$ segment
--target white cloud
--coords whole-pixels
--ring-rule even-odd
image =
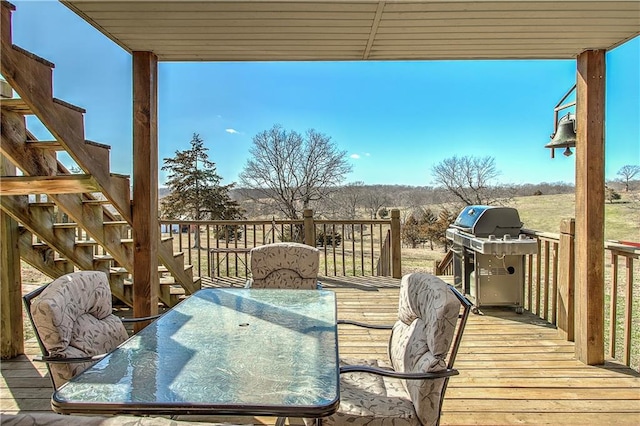
[[[351,153],[350,158],[355,159],[359,159],[360,157],[360,155],[358,154],[352,154]]]
[[[371,154],[367,152],[366,154],[365,152],[365,156],[367,157],[370,157]]]
[[[238,134],[240,133],[236,130],[232,128],[229,128],[225,129],[226,132],[232,134]]]

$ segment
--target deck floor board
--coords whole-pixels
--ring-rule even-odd
[[[640,425],[640,374],[612,360],[601,366],[586,366],[575,359],[573,343],[561,340],[552,325],[529,313],[518,315],[508,308],[482,309],[484,315],[471,315],[456,362],[461,374],[450,379],[440,424],[445,425],[551,424]],[[325,277],[321,280],[325,288],[336,291],[339,317],[381,324],[391,324],[396,320],[399,280],[366,278],[346,279]],[[2,380],[0,384],[0,412],[50,411],[50,382],[44,365],[29,360],[40,352],[34,340],[25,343],[26,355],[1,363]],[[386,358],[388,331],[363,329],[347,325],[339,325],[339,349],[341,357],[358,358]],[[252,422],[273,424],[274,418],[255,417]],[[234,285],[234,280],[219,281],[219,286]]]

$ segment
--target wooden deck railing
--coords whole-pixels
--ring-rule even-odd
[[[640,262],[633,261],[640,258],[640,248],[614,242],[606,242],[605,248],[609,262],[609,275],[608,283],[609,295],[605,295],[605,301],[608,301],[608,306],[605,306],[605,315],[608,308],[608,316],[605,316],[605,322],[608,326],[609,332],[608,338],[609,346],[608,355],[621,361],[627,365],[636,368],[640,371]]]
[[[525,278],[525,308],[558,327],[568,340],[573,340],[574,328],[574,316],[576,305],[574,298],[574,229],[573,220],[564,220],[561,226],[561,234],[556,234],[523,229],[524,233],[537,239],[539,248],[537,254],[527,256]],[[640,247],[612,242],[605,242],[605,305],[603,309],[605,316],[605,353],[629,366],[640,370],[640,265],[633,260],[640,258]]]
[[[394,221],[398,221],[397,229],[399,229],[399,211],[392,210],[392,219],[368,220],[315,220],[311,211],[307,209],[302,220],[278,220],[202,221],[160,220],[162,237],[173,237],[174,251],[184,252],[186,263],[193,265],[195,275],[203,277],[246,277],[250,276],[249,265],[249,251],[252,247],[280,241],[296,241],[317,247],[320,251],[320,274],[332,276],[386,276],[401,277],[401,268],[399,248],[399,232],[394,232]],[[398,239],[397,249],[393,251],[394,239]]]

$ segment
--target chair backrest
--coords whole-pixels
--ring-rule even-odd
[[[436,276],[424,273],[414,273],[403,276],[401,284],[398,313],[398,320],[393,328],[389,344],[389,356],[395,370],[402,372],[436,372],[448,368],[452,368],[471,305],[469,301],[452,287]],[[416,413],[422,424],[429,425],[438,423],[448,377],[434,380],[402,380],[403,384],[413,403]],[[459,318],[458,332],[454,335]],[[461,303],[464,308],[461,315]]]
[[[282,288],[305,289],[316,289],[319,264],[319,249],[299,243],[287,242],[262,245],[250,250],[250,267],[252,275],[252,288]]]
[[[97,271],[78,271],[63,276],[23,297],[24,303],[38,341],[44,356],[66,358],[89,357],[109,352],[129,337],[127,331],[119,318],[112,314],[112,297],[106,273]],[[93,364],[93,362],[71,364],[59,363],[47,364],[54,388],[56,388]]]

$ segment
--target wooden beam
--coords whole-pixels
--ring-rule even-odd
[[[88,193],[95,192],[100,192],[100,188],[91,175],[78,174],[76,175],[52,176],[28,176],[8,177],[4,176],[0,177],[0,195],[4,196],[10,195],[49,194]]]
[[[157,122],[157,57],[151,52],[133,52],[133,201],[134,199],[132,212],[134,249],[133,284],[134,316],[139,317],[158,313],[158,295],[159,291],[158,258],[159,227],[158,220],[158,155]]]
[[[2,359],[8,359],[24,353],[24,341],[22,317],[21,282],[21,274],[18,223],[5,212],[0,210],[0,318],[0,350]],[[0,172],[4,175],[15,174],[16,168],[4,156],[0,156]]]
[[[575,271],[576,311],[575,337],[577,358],[586,364],[593,365],[604,363],[604,185],[605,181],[604,166],[605,70],[605,50],[588,50],[577,56],[577,96],[576,115],[577,131],[576,154],[576,267]]]

